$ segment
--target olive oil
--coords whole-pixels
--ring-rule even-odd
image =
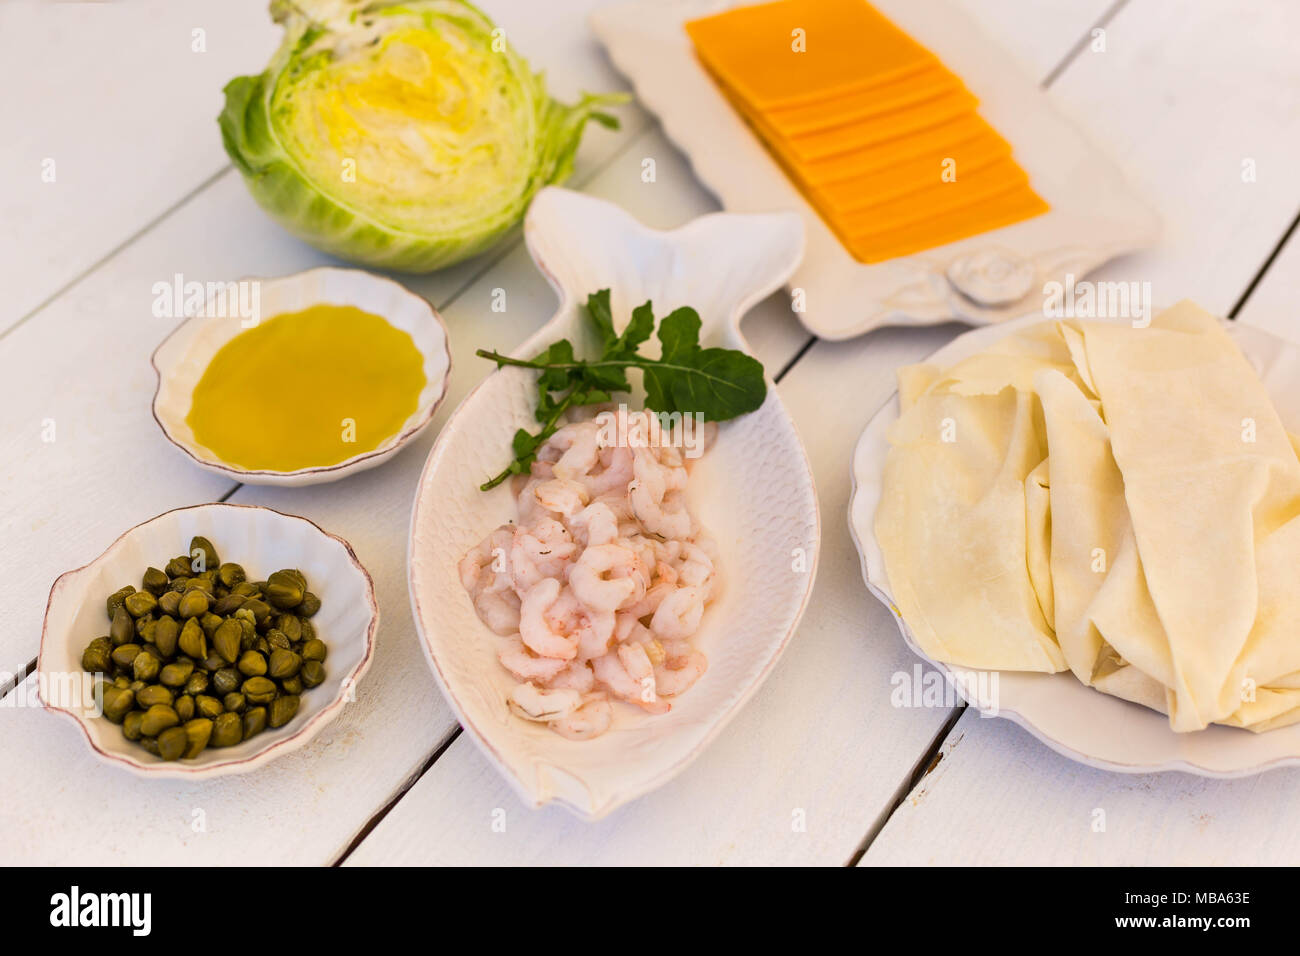
[[[237,335],[215,354],[194,390],[187,419],[196,440],[225,463],[248,470],[285,472],[332,465],[375,449],[395,435],[415,410],[426,382],[422,356],[410,335],[380,317],[351,306],[320,304],[301,311],[276,315]]]

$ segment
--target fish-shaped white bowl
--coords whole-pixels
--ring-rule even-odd
[[[415,438],[431,421],[446,392],[451,365],[446,325],[431,304],[395,281],[357,269],[322,267],[274,279],[245,279],[240,282],[257,284],[257,318],[269,319],[277,314],[300,311],[318,304],[349,305],[381,317],[396,328],[409,333],[423,358],[426,381],[415,410],[397,432],[376,448],[331,465],[282,471],[244,469],[223,461],[214,452],[198,443],[187,420],[193,391],[216,353],[250,325],[227,303],[235,298],[222,292],[175,329],[158,347],[151,358],[158,380],[152,408],[154,417],[166,437],[202,468],[247,484],[299,486],[332,481],[382,464]]]
[[[987,716],[1011,719],[1058,753],[1085,765],[1118,772],[1143,773],[1175,770],[1211,777],[1236,777],[1300,763],[1300,723],[1259,734],[1218,724],[1193,733],[1174,733],[1165,715],[1083,685],[1070,673],[985,672],[931,661],[919,648],[895,605],[874,528],[875,513],[880,500],[884,461],[890,447],[885,434],[900,412],[896,393],[866,426],[855,449],[852,465],[853,489],[848,522],[860,555],[868,589],[889,608],[909,649],[941,671],[957,693]],[[1262,330],[1232,322],[1226,327],[1261,377],[1283,421],[1291,432],[1300,431],[1300,392],[1295,371],[1300,367],[1300,347]],[[924,361],[946,367],[990,347],[995,342],[1043,319],[1041,314],[963,333]]]
[[[379,612],[370,577],[346,541],[328,533],[307,519],[256,506],[216,503],[174,509],[130,529],[89,565],[61,574],[51,589],[37,665],[37,682],[41,701],[49,710],[66,715],[80,726],[97,758],[142,776],[192,779],[246,772],[305,745],[355,697],[355,685],[372,664]],[[84,693],[89,677],[81,668],[81,655],[90,641],[109,632],[104,603],[109,595],[128,583],[138,587],[145,567],[160,567],[173,556],[184,553],[193,535],[207,536],[223,560],[242,564],[254,580],[284,568],[299,568],[323,604],[311,621],[328,650],[325,682],[303,693],[298,714],[287,724],[229,748],[208,748],[192,760],[164,761],[123,736],[121,727],[99,714]]]
[[[466,730],[530,806],[557,801],[585,819],[596,819],[670,779],[696,757],[761,684],[786,646],[811,594],[821,533],[812,472],[795,428],[769,380],[769,395],[761,409],[720,426],[717,441],[694,465],[688,497],[702,524],[718,540],[722,593],[707,610],[695,642],[710,660],[707,673],[662,716],[650,716],[620,702],[610,731],[591,741],[573,741],[510,714],[505,697],[515,682],[496,660],[502,640],[480,622],[456,572],[459,560],[494,528],[518,517],[508,483],[484,494],[478,486],[508,463],[511,437],[519,427],[535,429],[536,372],[510,367],[492,373],[468,396],[438,437],[421,477],[413,510],[409,549],[409,581],[414,617],[436,679]],[[555,316],[514,354],[530,358],[557,339],[569,337],[581,355],[590,345],[581,308],[589,293],[610,287],[616,324],[622,326],[633,307],[652,299],[657,317],[686,304],[697,309],[703,321],[701,344],[744,348],[738,324],[745,311],[784,282],[800,259],[804,234],[794,214],[709,215],[671,232],[652,231],[610,203],[550,187],[537,194],[524,224],[531,256],[560,295]]]

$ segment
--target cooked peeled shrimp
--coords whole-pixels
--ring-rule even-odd
[[[520,604],[518,596],[513,592],[507,557],[513,535],[512,529],[507,525],[497,529],[466,555],[458,567],[462,583],[468,593],[481,620],[496,633],[504,635],[513,633],[518,629]]]
[[[573,516],[570,523],[573,527],[576,539],[585,547],[612,543],[618,536],[618,521],[612,509],[605,502],[595,501]]]
[[[499,662],[518,679],[522,681],[540,681],[554,687],[553,681],[569,665],[562,659],[535,656],[526,646],[517,634],[509,638],[508,642],[498,653]]]
[[[560,478],[579,479],[587,475],[595,466],[598,460],[599,450],[598,442],[600,427],[593,421],[587,421],[567,425],[558,430],[545,444],[551,448],[561,451],[561,456],[555,461],[554,468],[555,475]]]
[[[545,682],[548,689],[572,689],[584,694],[588,693],[595,686],[595,677],[587,663],[576,661],[565,664],[561,670]]]
[[[675,590],[664,598],[654,613],[650,626],[651,630],[667,640],[680,640],[690,637],[698,628],[703,612],[704,599],[701,589],[696,587],[682,587]]]
[[[648,450],[637,449],[634,456],[634,480],[629,486],[629,500],[633,513],[649,531],[667,538],[683,538],[691,536],[692,519],[679,492],[668,488],[669,470],[662,466]]]
[[[607,688],[615,697],[636,705],[653,714],[664,714],[671,708],[666,702],[658,699],[652,667],[642,648],[641,661],[633,660],[641,678],[634,677],[629,671],[621,653],[613,651],[592,661],[592,669],[596,679]]]
[[[540,656],[569,660],[576,656],[578,647],[578,637],[555,630],[547,619],[546,612],[550,610],[560,596],[561,584],[556,578],[544,578],[526,592],[522,600],[520,620],[520,635],[523,643]]]
[[[611,612],[627,601],[635,600],[639,581],[636,576],[639,560],[634,551],[617,544],[606,544],[587,548],[569,572],[569,584],[576,596],[591,608]]]
[[[532,721],[549,722],[561,719],[577,711],[582,704],[582,696],[578,691],[569,689],[545,690],[530,681],[515,686],[508,696],[507,701],[511,710],[519,716]]]
[[[510,552],[510,563],[515,588],[521,595],[540,581],[562,575],[577,549],[569,532],[560,521],[548,517],[538,522],[530,529],[520,528],[515,531]]]
[[[619,446],[599,451],[598,460],[604,467],[587,475],[583,480],[593,499],[615,492],[622,494],[628,483],[633,477],[633,454],[630,448]]]
[[[590,499],[590,495],[586,487],[579,482],[563,478],[556,478],[539,483],[533,490],[534,496],[541,506],[549,511],[559,513],[567,518],[575,514],[585,507]]]
[[[665,660],[653,668],[657,693],[662,696],[672,696],[681,694],[691,687],[707,669],[708,664],[706,656],[701,652],[692,648],[687,641],[664,642]]]
[[[566,738],[576,740],[589,740],[605,732],[611,724],[613,715],[612,708],[605,694],[598,692],[584,696],[582,705],[576,711],[549,723],[551,728]]]
[[[675,569],[682,584],[686,586],[703,586],[713,579],[714,569],[713,560],[702,548],[693,543],[688,543],[683,546],[679,565]]]

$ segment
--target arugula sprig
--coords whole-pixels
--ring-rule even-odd
[[[608,288],[588,296],[585,312],[602,346],[598,359],[579,360],[569,339],[560,339],[531,361],[518,359],[480,348],[476,354],[498,364],[539,370],[536,416],[542,428],[535,433],[519,428],[512,441],[514,459],[507,468],[480,486],[487,491],[514,475],[528,472],[540,447],[556,432],[570,408],[609,402],[614,392],[631,392],[628,369],[642,370],[647,408],[659,412],[699,413],[709,421],[725,421],[759,408],[767,396],[762,364],[740,350],[700,347],[701,319],[692,307],[679,307],[659,321],[657,335],[662,351],[658,359],[640,355],[640,348],[655,331],[655,318],[650,300],[635,309],[621,334],[615,330]]]

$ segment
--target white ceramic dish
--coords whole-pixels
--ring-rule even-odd
[[[593,741],[576,742],[510,714],[505,697],[515,682],[496,660],[501,640],[479,621],[458,577],[457,564],[492,529],[517,517],[514,501],[506,484],[484,494],[477,486],[507,463],[511,435],[520,427],[535,428],[535,372],[509,368],[492,373],[469,395],[442,431],[423,471],[413,511],[409,552],[409,583],[415,620],[436,679],[467,731],[527,803],[538,806],[556,800],[583,818],[595,819],[667,780],[690,763],[757,689],[787,644],[811,593],[819,544],[819,518],[812,474],[799,438],[770,381],[768,398],[760,410],[720,426],[717,443],[694,465],[689,495],[700,520],[718,541],[723,592],[707,612],[695,642],[709,658],[708,672],[662,716],[651,717],[620,703],[611,730]],[[608,287],[620,326],[633,307],[651,298],[657,317],[682,304],[696,307],[703,321],[702,343],[743,348],[737,323],[746,310],[784,282],[800,257],[803,236],[797,216],[787,213],[757,216],[711,215],[671,232],[652,231],[609,203],[551,187],[537,194],[524,224],[530,254],[560,295],[555,316],[514,354],[531,357],[558,338],[569,337],[581,352],[586,341],[580,305],[589,293]]]
[[[446,326],[432,305],[397,282],[361,270],[323,267],[279,278],[241,280],[257,284],[260,319],[321,304],[351,305],[384,318],[393,326],[409,333],[424,359],[425,384],[416,409],[395,435],[376,448],[332,465],[287,471],[248,470],[230,465],[196,441],[187,420],[193,390],[217,351],[246,328],[243,320],[232,307],[218,308],[211,299],[198,313],[189,317],[159,345],[151,358],[158,380],[152,408],[154,417],[167,438],[202,468],[248,484],[298,486],[331,481],[377,466],[393,456],[428,425],[446,393],[451,364]]]
[[[966,700],[989,715],[1010,718],[1056,751],[1083,764],[1109,770],[1133,773],[1178,770],[1213,777],[1243,776],[1286,765],[1300,764],[1300,724],[1259,734],[1220,725],[1184,735],[1171,731],[1166,715],[1086,687],[1067,672],[1052,674],[997,672],[996,711],[974,691],[992,686],[987,677],[981,685],[979,671],[932,662]],[[874,517],[880,498],[883,467],[888,448],[886,432],[899,414],[897,393],[869,422],[855,449],[852,466],[854,488],[848,521],[860,554],[867,586],[891,611],[908,646],[926,661],[893,602],[880,548],[874,533]],[[1300,347],[1267,332],[1234,323],[1227,324],[1236,342],[1259,372],[1286,426],[1300,433]],[[947,366],[980,351],[1009,334],[1043,319],[1041,314],[962,334],[925,361]]]
[[[731,213],[795,209],[804,221],[808,239],[807,255],[786,286],[804,291],[808,308],[799,315],[807,328],[821,338],[844,339],[885,324],[930,324],[956,319],[984,325],[1038,309],[1044,284],[1072,273],[1077,279],[1108,259],[1152,243],[1159,233],[1157,216],[1127,185],[1115,165],[1088,143],[1027,74],[958,7],[944,0],[872,0],[879,10],[940,57],[980,100],[980,114],[1014,146],[1016,158],[1053,210],[1042,216],[920,253],[872,265],[860,264],[847,252],[715,86],[694,55],[683,22],[738,4],[733,0],[630,0],[596,10],[591,24],[618,68],[631,80],[641,101],[660,117],[667,135],[687,154],[698,177]]]
[[[371,580],[346,541],[327,533],[307,519],[255,506],[215,503],[171,510],[127,531],[95,560],[56,579],[49,597],[37,667],[39,693],[44,706],[77,722],[96,757],[142,776],[194,779],[246,772],[305,745],[355,697],[355,685],[372,663],[379,613]],[[251,575],[266,575],[287,566],[301,569],[323,606],[311,620],[328,649],[326,681],[302,695],[299,714],[283,728],[271,729],[234,747],[204,750],[196,759],[166,762],[123,737],[121,728],[85,705],[89,702],[68,690],[74,681],[86,680],[79,661],[87,643],[109,631],[104,609],[107,596],[129,582],[137,587],[143,570],[183,553],[194,535],[207,536],[223,559],[243,564]]]

